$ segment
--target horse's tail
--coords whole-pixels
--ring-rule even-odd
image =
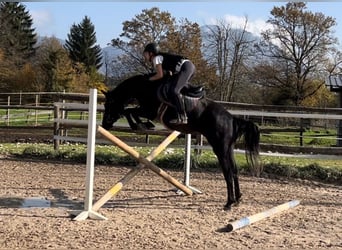
[[[244,140],[245,151],[247,162],[251,168],[251,170],[252,174],[258,176],[261,174],[262,170],[262,166],[259,160],[259,150],[260,136],[260,132],[258,126],[256,125],[251,121],[245,120],[240,118],[234,117],[234,126],[235,134],[236,136],[235,141],[241,137],[243,134]]]

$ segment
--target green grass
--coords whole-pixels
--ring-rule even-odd
[[[12,126],[23,126],[36,125],[36,114],[34,108],[32,109],[11,109],[9,110],[10,114],[10,118],[9,125]],[[46,125],[51,124],[52,126],[53,115],[53,111],[41,110],[37,110],[37,125]],[[0,117],[3,119],[0,119],[0,125],[5,126],[3,125],[7,125],[7,119],[4,118],[7,116],[7,111],[1,108],[0,113]]]
[[[306,130],[303,134],[303,146],[320,146],[329,147],[336,144],[337,130],[327,130],[321,129],[323,130]],[[299,132],[288,132],[276,133],[274,132],[269,134],[261,134],[261,142],[264,143],[279,144],[293,146],[300,146],[300,136]]]
[[[272,156],[261,156],[261,161],[264,167],[262,177],[272,177],[297,178],[320,181],[342,185],[342,158],[337,160],[330,160],[303,158],[299,158]],[[7,144],[0,144],[0,154],[5,154],[17,157],[33,158],[43,160],[72,161],[70,162],[86,163],[86,145],[82,144],[75,144],[61,145],[58,151],[53,150],[53,145],[47,144],[18,144],[9,143]],[[117,147],[114,146],[96,145],[95,164],[112,165],[136,166],[137,162]],[[184,163],[184,149],[165,149],[157,158],[154,162],[159,166],[165,169],[177,169],[182,170]],[[220,171],[216,157],[211,150],[206,150],[199,156],[192,155],[192,171],[202,170],[211,171]],[[236,154],[235,158],[241,174],[249,175],[250,173],[244,154]],[[145,147],[134,147],[142,156],[146,156],[151,152],[153,148]]]
[[[11,126],[40,125],[53,125],[53,113],[51,110],[51,114],[46,114],[47,111],[38,111],[37,120],[37,125],[34,109],[30,110],[24,109],[11,109],[10,112],[11,116],[10,123]],[[303,134],[304,137],[303,142],[303,146],[314,146],[329,147],[336,144],[336,130],[332,129],[321,129],[317,130],[311,129],[307,129]],[[261,137],[261,143],[282,144],[280,145],[300,146],[300,141],[299,132],[272,132],[274,133],[267,134],[263,133]],[[88,116],[87,112],[71,111],[66,113],[67,119],[73,119],[78,120],[82,119],[86,120]],[[6,117],[6,110],[2,109],[0,112],[0,117]],[[0,125],[7,125],[7,120],[1,118]],[[117,122],[121,123],[126,123],[126,119],[121,119]],[[99,122],[102,118],[102,115],[98,114],[97,119]],[[275,128],[272,126],[267,126],[266,128]]]

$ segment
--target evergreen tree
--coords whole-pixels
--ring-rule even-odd
[[[101,49],[99,45],[95,45],[96,41],[96,34],[94,26],[91,22],[90,18],[86,16],[79,25],[74,24],[71,26],[70,33],[66,36],[68,36],[65,47],[69,53],[70,58],[75,62],[79,62],[84,64],[89,73],[94,66],[97,70],[101,67],[102,63],[101,64],[102,58],[102,53]]]
[[[28,11],[25,10],[25,6],[20,3],[16,2],[0,2],[0,47],[3,51],[7,58],[17,58],[17,64],[22,65],[23,61],[27,59],[35,53],[35,47],[37,40],[35,30],[32,26],[33,25],[33,21]]]

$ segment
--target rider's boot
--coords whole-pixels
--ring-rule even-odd
[[[178,95],[175,99],[175,104],[177,112],[178,112],[177,117],[176,119],[170,120],[169,124],[177,124],[175,125],[187,124],[187,115],[186,115],[184,99],[183,97]]]

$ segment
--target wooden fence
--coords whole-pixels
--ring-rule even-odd
[[[338,127],[339,121],[342,121],[342,109],[336,108],[322,109],[324,108],[311,108],[280,106],[258,105],[248,104],[219,102],[223,105],[234,115],[255,121],[262,127],[261,131],[263,134],[274,133],[291,132],[298,133],[299,145],[303,147],[303,131],[308,127],[317,126],[318,123],[321,127],[338,129],[338,137],[332,138],[337,144],[342,141],[340,132],[341,128]],[[68,118],[68,114],[73,111],[80,112],[79,119],[82,124],[82,119],[86,119],[87,115],[87,108],[80,108],[76,106],[80,104],[86,104],[88,101],[88,94],[68,93],[42,93],[39,98],[35,97],[38,93],[30,93],[32,99],[37,101],[29,104],[20,105],[18,99],[16,104],[10,103],[0,105],[0,114],[6,113],[1,116],[0,126],[11,126],[11,117],[15,117],[10,115],[12,110],[26,109],[29,115],[35,117],[35,121],[33,126],[41,126],[37,117],[42,114],[47,114],[45,126],[51,128],[55,137],[67,135],[68,131],[73,127],[61,126],[58,119]],[[164,134],[169,132],[165,131],[155,130],[157,131],[151,131],[137,132],[146,136],[146,142],[148,142],[149,135]],[[75,107],[61,108],[58,110],[57,106],[61,106],[64,102],[74,102]],[[45,103],[41,103],[42,95],[49,95],[51,102]],[[128,133],[132,132],[128,127],[120,126],[115,129]],[[264,126],[269,124],[279,126],[278,128],[264,128]],[[103,103],[105,97],[98,95],[98,102]],[[331,153],[341,149],[333,147]],[[99,117],[103,110],[99,109]],[[12,97],[16,93],[11,93]],[[27,93],[21,93],[22,96]],[[271,146],[272,150],[275,147]]]

